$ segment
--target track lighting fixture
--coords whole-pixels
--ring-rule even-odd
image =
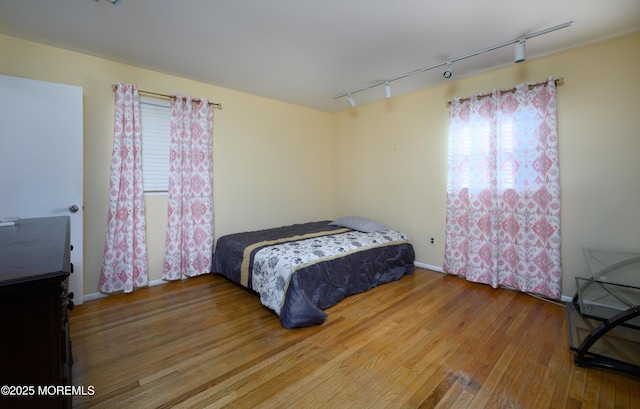
[[[515,63],[519,63],[525,61],[525,39],[521,39],[515,44],[514,53],[514,61]]]
[[[120,0],[105,0],[108,2],[112,4],[112,5],[116,5],[120,3],[122,1]],[[99,2],[99,0],[95,0],[93,1]]]
[[[531,38],[539,36],[571,26],[573,22],[571,21],[547,29],[526,35],[522,37],[501,43],[454,58],[447,61],[416,69],[401,75],[396,76],[350,92],[337,95],[332,99],[337,99],[347,97],[348,102],[351,107],[355,107],[355,102],[352,97],[353,94],[380,86],[384,86],[384,94],[385,98],[391,98],[390,86],[390,82],[398,80],[442,66],[446,65],[446,69],[443,73],[444,78],[451,78],[453,74],[452,65],[454,62],[469,58],[510,45],[515,44],[514,57],[514,62],[517,63],[525,61],[525,41]],[[107,0],[116,4],[121,0]]]
[[[447,79],[451,78],[452,76],[452,62],[448,62],[447,65],[447,67],[443,74],[443,77]]]
[[[355,107],[356,105],[355,101],[354,100],[351,95],[350,93],[347,98],[348,103],[350,107]]]

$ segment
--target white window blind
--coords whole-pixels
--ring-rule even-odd
[[[142,155],[143,183],[145,193],[159,193],[168,191],[168,187],[170,155],[170,102],[142,97],[141,96],[140,100],[142,135]]]

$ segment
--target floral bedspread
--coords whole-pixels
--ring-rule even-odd
[[[408,243],[408,237],[403,233],[391,230],[369,233],[354,231],[279,244],[266,247],[258,251],[254,257],[252,273],[252,288],[259,293],[262,304],[273,310],[279,315],[284,302],[285,295],[292,275],[298,270],[314,264],[362,251],[402,243]]]

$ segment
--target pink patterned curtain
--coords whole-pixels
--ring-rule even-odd
[[[111,166],[109,195],[110,199],[104,253],[99,284],[99,291],[107,293],[120,292],[131,293],[135,287],[148,286],[148,272],[146,242],[141,156],[141,129],[139,99],[137,86],[130,84],[118,84],[115,95],[114,141]]]
[[[168,196],[168,222],[162,278],[166,280],[176,280],[184,276],[191,277],[211,272],[213,245],[213,185],[212,150],[213,108],[205,98],[196,103],[189,97],[184,98],[177,96],[171,102],[170,147],[170,162]]]
[[[494,90],[491,96],[480,98],[474,95],[468,100],[454,99],[450,108],[448,183],[447,188],[447,211],[444,268],[447,272],[465,277],[471,281],[489,284],[494,288],[502,285],[559,299],[561,294],[560,217],[560,201],[557,127],[556,120],[556,84],[550,77],[544,86],[517,85],[514,92]]]

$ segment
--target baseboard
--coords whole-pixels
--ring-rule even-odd
[[[414,266],[425,269],[442,273],[446,273],[445,272],[442,267],[430,265],[425,263],[418,262],[414,262]],[[570,296],[562,295],[560,301],[567,303],[567,302],[571,302],[573,298]]]
[[[421,268],[430,270],[442,273],[446,273],[445,272],[442,267],[430,265],[425,263],[418,262],[414,262],[414,266]]]
[[[88,301],[107,297],[109,294],[98,292],[94,293],[92,293],[84,295],[84,301]],[[153,280],[149,282],[148,287],[151,287],[168,283],[170,281],[168,281],[161,279],[156,279],[158,280]],[[185,279],[184,276],[183,279]]]
[[[441,273],[445,273],[442,267],[432,265],[424,263],[418,262],[414,262],[414,266],[425,269]],[[95,292],[97,293],[85,294],[83,300],[88,301],[103,298],[108,296],[109,294],[99,292]],[[150,287],[167,283],[168,281],[161,279],[149,281],[149,287]],[[561,301],[565,302],[572,302],[572,297],[564,295],[561,296]]]
[[[109,295],[102,293],[99,292],[95,293],[85,294],[83,298],[84,302],[93,300],[107,297]]]

